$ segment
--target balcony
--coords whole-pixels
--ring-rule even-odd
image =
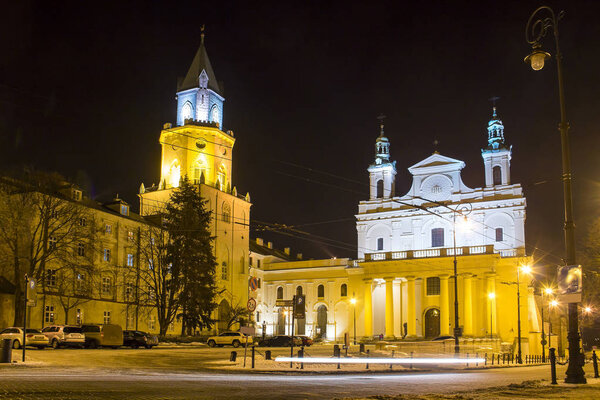
[[[455,248],[432,248],[428,249],[371,253],[365,253],[365,260],[356,260],[355,264],[362,261],[384,261],[410,259],[442,257],[450,257],[454,256]],[[525,256],[525,248],[501,250],[495,250],[493,245],[480,245],[478,246],[465,246],[456,248],[456,256],[491,254],[499,254],[501,258]]]

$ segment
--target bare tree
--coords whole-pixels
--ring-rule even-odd
[[[23,317],[23,308],[24,278],[25,274],[38,281],[48,280],[47,267],[51,270],[50,274],[57,274],[59,269],[65,269],[78,264],[77,246],[81,243],[88,244],[90,255],[95,242],[93,238],[94,234],[93,215],[90,210],[79,202],[80,194],[72,199],[73,187],[58,175],[29,171],[17,179],[7,178],[0,179],[0,245],[2,257],[12,261],[10,271],[7,277],[16,287],[15,298],[15,325],[21,324]]]

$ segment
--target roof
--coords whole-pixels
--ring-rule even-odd
[[[204,44],[204,40],[202,39],[200,46],[197,51],[190,67],[185,77],[178,88],[178,92],[198,87],[199,85],[199,77],[202,71],[205,70],[208,77],[208,88],[218,93],[222,93],[217,81],[209,59]]]
[[[415,164],[408,168],[413,175],[418,174],[420,169],[427,169],[433,167],[437,167],[444,168],[448,170],[459,170],[464,168],[465,164],[463,161],[444,156],[436,152],[430,156],[423,160]]]
[[[293,261],[294,259],[292,256],[280,250],[274,249],[259,245],[255,240],[249,240],[249,250],[256,253],[266,256],[272,256],[280,258],[287,261]]]

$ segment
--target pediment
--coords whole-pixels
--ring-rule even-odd
[[[432,155],[408,168],[412,175],[417,175],[444,172],[461,170],[466,165],[463,161],[444,156],[438,153],[431,154]]]

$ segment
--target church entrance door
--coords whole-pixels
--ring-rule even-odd
[[[440,314],[439,309],[435,308],[430,308],[425,314],[425,330],[424,334],[425,338],[434,338],[440,336]]]

